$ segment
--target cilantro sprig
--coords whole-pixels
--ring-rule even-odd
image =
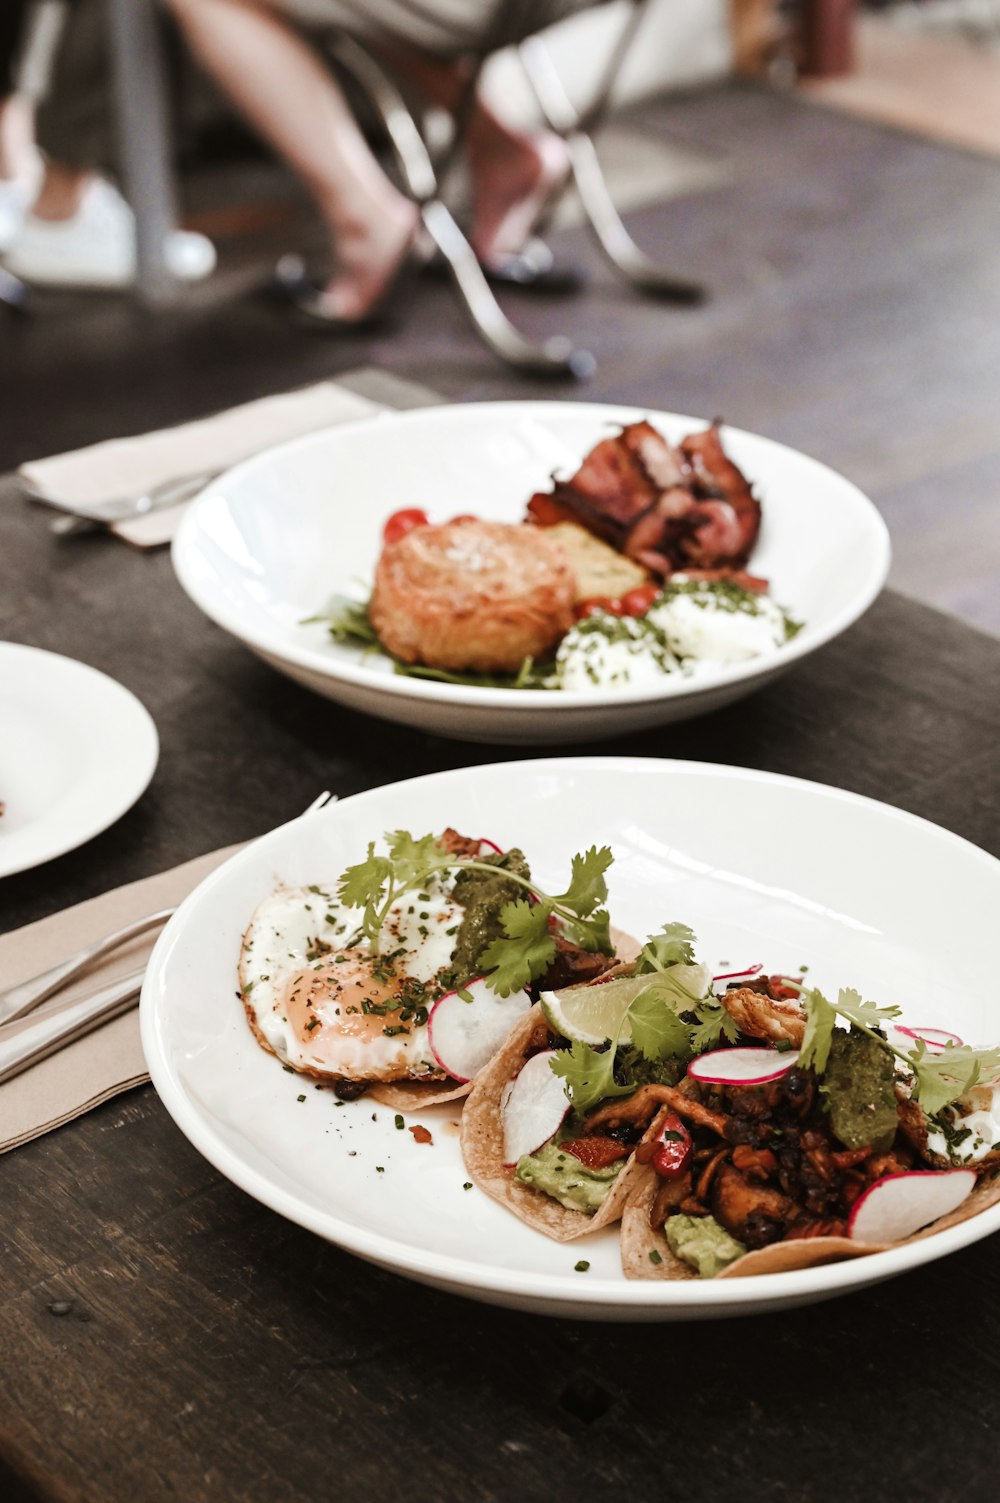
[[[801,1000],[808,1016],[798,1063],[821,1075],[827,1066],[836,1018],[841,1017],[898,1059],[913,1080],[913,1095],[927,1118],[934,1117],[962,1096],[981,1080],[1000,1074],[1000,1046],[983,1049],[949,1043],[940,1051],[930,1051],[923,1040],[917,1040],[913,1048],[903,1051],[884,1036],[883,1025],[902,1015],[897,1006],[880,1007],[873,1002],[865,1002],[855,989],[841,989],[836,1003],[831,1002],[816,988],[802,988]]]
[[[590,951],[611,950],[610,919],[603,905],[607,899],[606,871],[614,859],[609,847],[594,847],[572,858],[570,880],[566,891],[555,896],[546,894],[535,882],[497,863],[458,855],[443,849],[432,834],[415,839],[409,832],[400,830],[386,834],[387,855],[376,854],[374,841],[369,844],[366,859],[346,869],[339,879],[338,895],[345,904],[363,909],[361,932],[376,950],[380,933],[391,909],[407,892],[420,890],[431,877],[450,869],[484,872],[494,876],[500,871],[506,880],[524,889],[526,896],[508,903],[500,912],[503,935],[490,943],[478,958],[478,966],[490,976],[492,988],[503,997],[526,986],[549,969],[557,951],[549,922],[553,917],[561,921],[574,941]]]

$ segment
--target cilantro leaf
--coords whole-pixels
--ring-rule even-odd
[[[608,895],[607,885],[604,874],[613,863],[614,857],[609,847],[597,848],[593,846],[583,854],[577,853],[572,857],[570,885],[564,894],[554,896],[552,901],[569,908],[581,917],[589,917],[600,904],[606,902]]]
[[[524,987],[533,979],[543,974],[555,958],[557,944],[547,928],[552,905],[544,902],[531,904],[525,900],[517,900],[503,907],[500,916],[505,935],[492,941],[478,957],[478,965],[490,975],[490,986],[502,997]]]
[[[695,1054],[704,1053],[719,1043],[724,1038],[728,1043],[735,1044],[739,1037],[739,1027],[735,1020],[724,1007],[714,1002],[706,1001],[698,1005],[694,1010],[699,1023],[691,1035],[691,1048]]]
[[[368,844],[366,861],[348,867],[339,878],[338,895],[345,904],[354,907],[365,907],[377,903],[392,878],[392,863],[388,858],[374,855],[374,842]]]
[[[651,985],[639,993],[630,1006],[627,1014],[633,1042],[647,1061],[655,1062],[672,1057],[687,1059],[692,1055],[690,1025],[685,1024],[658,990]]]
[[[854,988],[844,988],[839,991],[836,1011],[852,1023],[862,1027],[879,1027],[884,1023],[900,1016],[901,1010],[898,1006],[879,1007],[875,1002],[863,1002],[861,996]]]
[[[566,1093],[576,1111],[584,1113],[608,1098],[631,1094],[634,1086],[620,1086],[614,1081],[615,1048],[611,1046],[601,1053],[579,1041],[574,1041],[569,1050],[559,1050],[551,1062],[552,1072],[564,1078]]]
[[[669,923],[658,933],[647,938],[635,967],[636,974],[665,970],[668,966],[680,963],[687,965],[694,965],[694,945],[697,939],[689,927],[680,923]]]
[[[822,1074],[828,1061],[837,1012],[833,1005],[815,987],[801,991],[800,998],[807,1015],[806,1024],[798,1062],[803,1068],[811,1066],[818,1075]]]
[[[908,1057],[916,1079],[914,1094],[925,1114],[932,1117],[965,1094],[984,1076],[995,1075],[1000,1068],[1000,1048],[976,1049],[970,1046],[949,1044],[941,1051],[930,1052],[922,1039]]]
[[[408,831],[398,830],[386,835],[394,876],[400,887],[405,888],[420,885],[424,879],[435,871],[455,864],[455,857],[444,850],[431,833],[417,840]]]

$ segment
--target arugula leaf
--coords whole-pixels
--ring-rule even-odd
[[[995,1075],[1000,1068],[1000,1048],[976,1049],[970,1046],[949,1044],[941,1051],[930,1052],[922,1039],[908,1057],[916,1080],[914,1094],[925,1114],[930,1117],[937,1115],[944,1107],[959,1099],[985,1075]]]
[[[647,1061],[655,1062],[672,1057],[687,1059],[692,1056],[690,1025],[684,1023],[655,986],[649,986],[637,995],[628,1010],[628,1018],[633,1042]]]
[[[367,647],[379,647],[379,640],[369,617],[369,602],[360,602],[345,596],[333,596],[326,611],[319,615],[307,618],[301,624],[324,622],[328,626],[330,634],[334,641],[343,645]]]
[[[564,894],[554,896],[552,901],[570,908],[581,917],[589,917],[599,905],[607,901],[608,894],[607,885],[604,874],[613,863],[614,857],[609,847],[597,848],[593,846],[583,854],[575,854],[571,861],[571,877],[569,887]]]
[[[818,1075],[822,1075],[828,1061],[837,1011],[816,987],[802,991],[800,998],[807,1015],[807,1019],[798,1062],[802,1067],[812,1067]]]
[[[549,904],[541,901],[533,905],[524,900],[518,900],[502,908],[500,916],[505,936],[493,940],[478,958],[478,963],[490,976],[490,987],[502,997],[522,988],[549,968],[556,955],[556,943],[548,929],[548,920],[551,909]]]
[[[615,1049],[613,1045],[602,1053],[578,1041],[574,1041],[569,1050],[559,1050],[551,1063],[552,1072],[566,1080],[566,1093],[576,1111],[582,1113],[612,1097],[630,1094],[635,1089],[631,1085],[619,1086],[614,1079]]]
[[[669,923],[658,933],[647,938],[635,967],[636,975],[654,971],[661,971],[674,964],[693,965],[696,937],[689,927],[680,923]]]
[[[735,1020],[723,1006],[707,1001],[698,1005],[694,1010],[700,1026],[696,1027],[691,1036],[691,1047],[695,1055],[706,1052],[719,1043],[724,1038],[728,1043],[735,1044],[739,1037],[739,1027]]]

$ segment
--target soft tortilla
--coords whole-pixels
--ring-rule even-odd
[[[595,1215],[563,1206],[550,1196],[518,1181],[503,1161],[503,1128],[500,1109],[501,1094],[508,1081],[516,1077],[527,1058],[531,1037],[543,1015],[537,1005],[520,1019],[493,1060],[478,1075],[461,1117],[461,1147],[466,1168],[475,1184],[522,1220],[555,1240],[570,1241],[618,1221],[637,1176],[645,1174],[645,1167],[631,1158],[620,1172]]]
[[[1000,1201],[1000,1172],[980,1181],[964,1202],[955,1210],[903,1241],[883,1243],[863,1243],[850,1238],[831,1236],[790,1240],[746,1253],[719,1274],[718,1278],[735,1278],[793,1271],[870,1255],[921,1240],[966,1221]],[[632,1193],[621,1217],[621,1265],[627,1278],[645,1280],[696,1278],[696,1272],[672,1253],[663,1230],[650,1227],[648,1216],[658,1187],[655,1171],[649,1170],[633,1180]],[[650,1261],[649,1253],[655,1249],[662,1261]]]

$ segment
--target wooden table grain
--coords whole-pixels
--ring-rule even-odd
[[[254,1203],[193,1152],[148,1086],[0,1159],[0,1497],[54,1503],[264,1503],[348,1497],[386,1503],[626,1498],[697,1500],[986,1499],[995,1496],[995,1434],[1000,1422],[1000,1243],[994,1238],[870,1291],[775,1315],[688,1325],[606,1326],[528,1316],[434,1292],[362,1263]],[[103,536],[54,541],[42,514],[14,499],[11,481],[0,483],[2,635],[81,658],[118,678],[147,702],[162,735],[161,764],[150,790],[130,813],[85,848],[0,884],[5,928],[281,823],[326,786],[343,795],[422,772],[552,751],[468,746],[371,720],[320,700],[279,676],[200,616],[175,583],[166,554],[138,554]],[[750,700],[695,721],[579,749],[747,765],[842,786],[934,820],[1000,857],[1000,642],[891,592],[855,628]],[[929,937],[947,965],[948,934]],[[857,851],[858,864],[879,861],[879,851]]]

